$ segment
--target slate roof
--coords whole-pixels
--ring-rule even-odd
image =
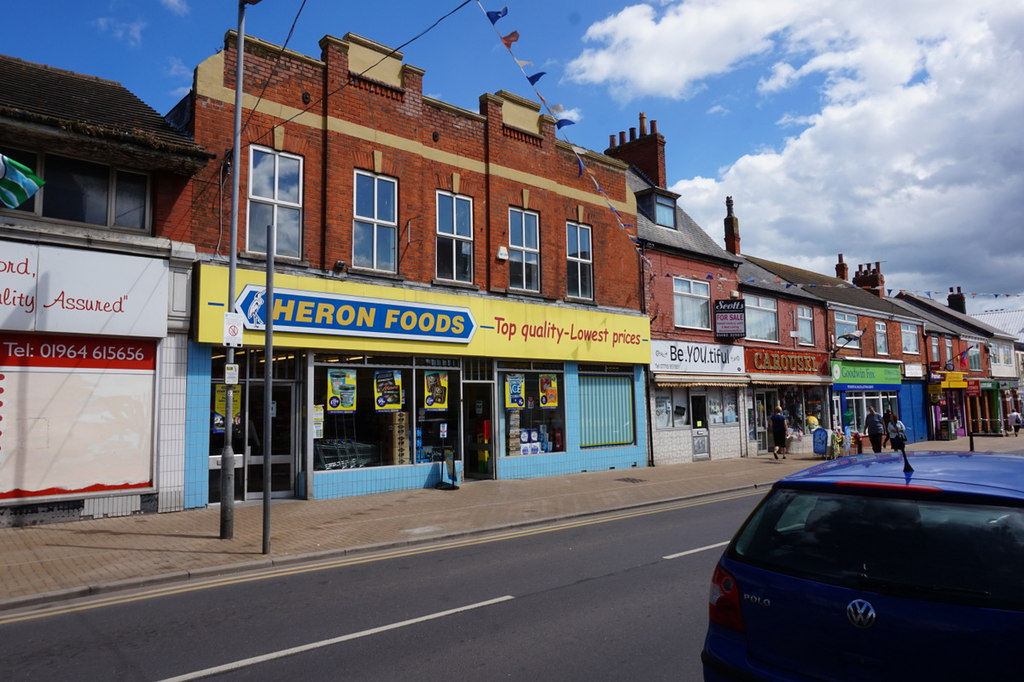
[[[976,335],[977,333],[969,327],[955,323],[926,309],[917,307],[906,301],[896,298],[887,298],[892,304],[905,310],[908,317],[915,317],[924,321],[924,329],[926,334],[945,334],[953,336]]]
[[[189,137],[176,130],[159,114],[119,83],[0,55],[0,142],[18,146],[30,145],[53,150],[55,141],[60,140],[70,149],[104,145],[105,156],[119,153],[134,161],[130,166],[191,172],[202,166],[210,156]]]
[[[906,310],[902,308],[896,309],[891,301],[861,288],[852,286],[851,283],[842,279],[817,273],[792,266],[750,256],[744,255],[747,260],[775,275],[785,282],[791,283],[798,288],[830,303],[877,312],[886,315],[905,314]]]
[[[637,218],[637,234],[639,239],[654,245],[664,247],[732,265],[738,265],[743,261],[720,246],[682,209],[676,204],[676,229],[658,225],[652,216],[646,216],[638,205]],[[656,189],[653,183],[632,166],[627,172],[627,186],[635,193]]]
[[[1004,340],[1014,339],[1018,334],[1009,333],[983,322],[975,317],[959,312],[945,304],[930,298],[926,298],[910,293],[901,291],[898,295],[899,298],[918,308],[931,312],[936,315],[972,330],[976,334],[988,337],[997,337]]]

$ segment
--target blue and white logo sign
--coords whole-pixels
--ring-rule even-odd
[[[289,289],[274,289],[274,331],[455,343],[469,343],[478,327],[469,308],[369,298]],[[261,330],[266,328],[267,312],[265,287],[251,284],[245,287],[235,302],[235,310],[244,316],[246,329]]]

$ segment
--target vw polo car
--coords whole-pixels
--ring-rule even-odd
[[[779,480],[750,515],[723,553],[711,579],[709,624],[702,656],[705,680],[1021,680],[1024,652],[1024,457],[1017,455],[946,453],[891,454],[840,457]]]

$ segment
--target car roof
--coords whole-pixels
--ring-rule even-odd
[[[779,487],[794,487],[827,485],[860,484],[883,486],[909,486],[937,488],[944,492],[1012,498],[1024,501],[1024,456],[1011,454],[948,452],[908,452],[908,460],[914,471],[905,473],[903,457],[898,453],[884,453],[847,456],[825,462],[785,477],[775,484]]]

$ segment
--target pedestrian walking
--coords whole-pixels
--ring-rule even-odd
[[[901,452],[905,454],[906,430],[904,423],[900,421],[896,413],[893,412],[887,425],[887,429],[888,439],[892,447],[893,451]]]
[[[882,450],[882,445],[883,437],[886,432],[886,427],[882,419],[873,406],[868,406],[868,412],[864,425],[864,431],[868,436],[874,453],[880,453]]]
[[[771,418],[771,422],[774,446],[773,454],[776,460],[781,452],[783,459],[786,459],[786,453],[788,429],[788,421],[782,413],[781,406],[777,406],[774,413]]]
[[[1023,422],[1021,413],[1015,408],[1010,414],[1009,417],[1010,423],[1013,428],[1013,430],[1015,437],[1019,436],[1019,431],[1021,427]]]

